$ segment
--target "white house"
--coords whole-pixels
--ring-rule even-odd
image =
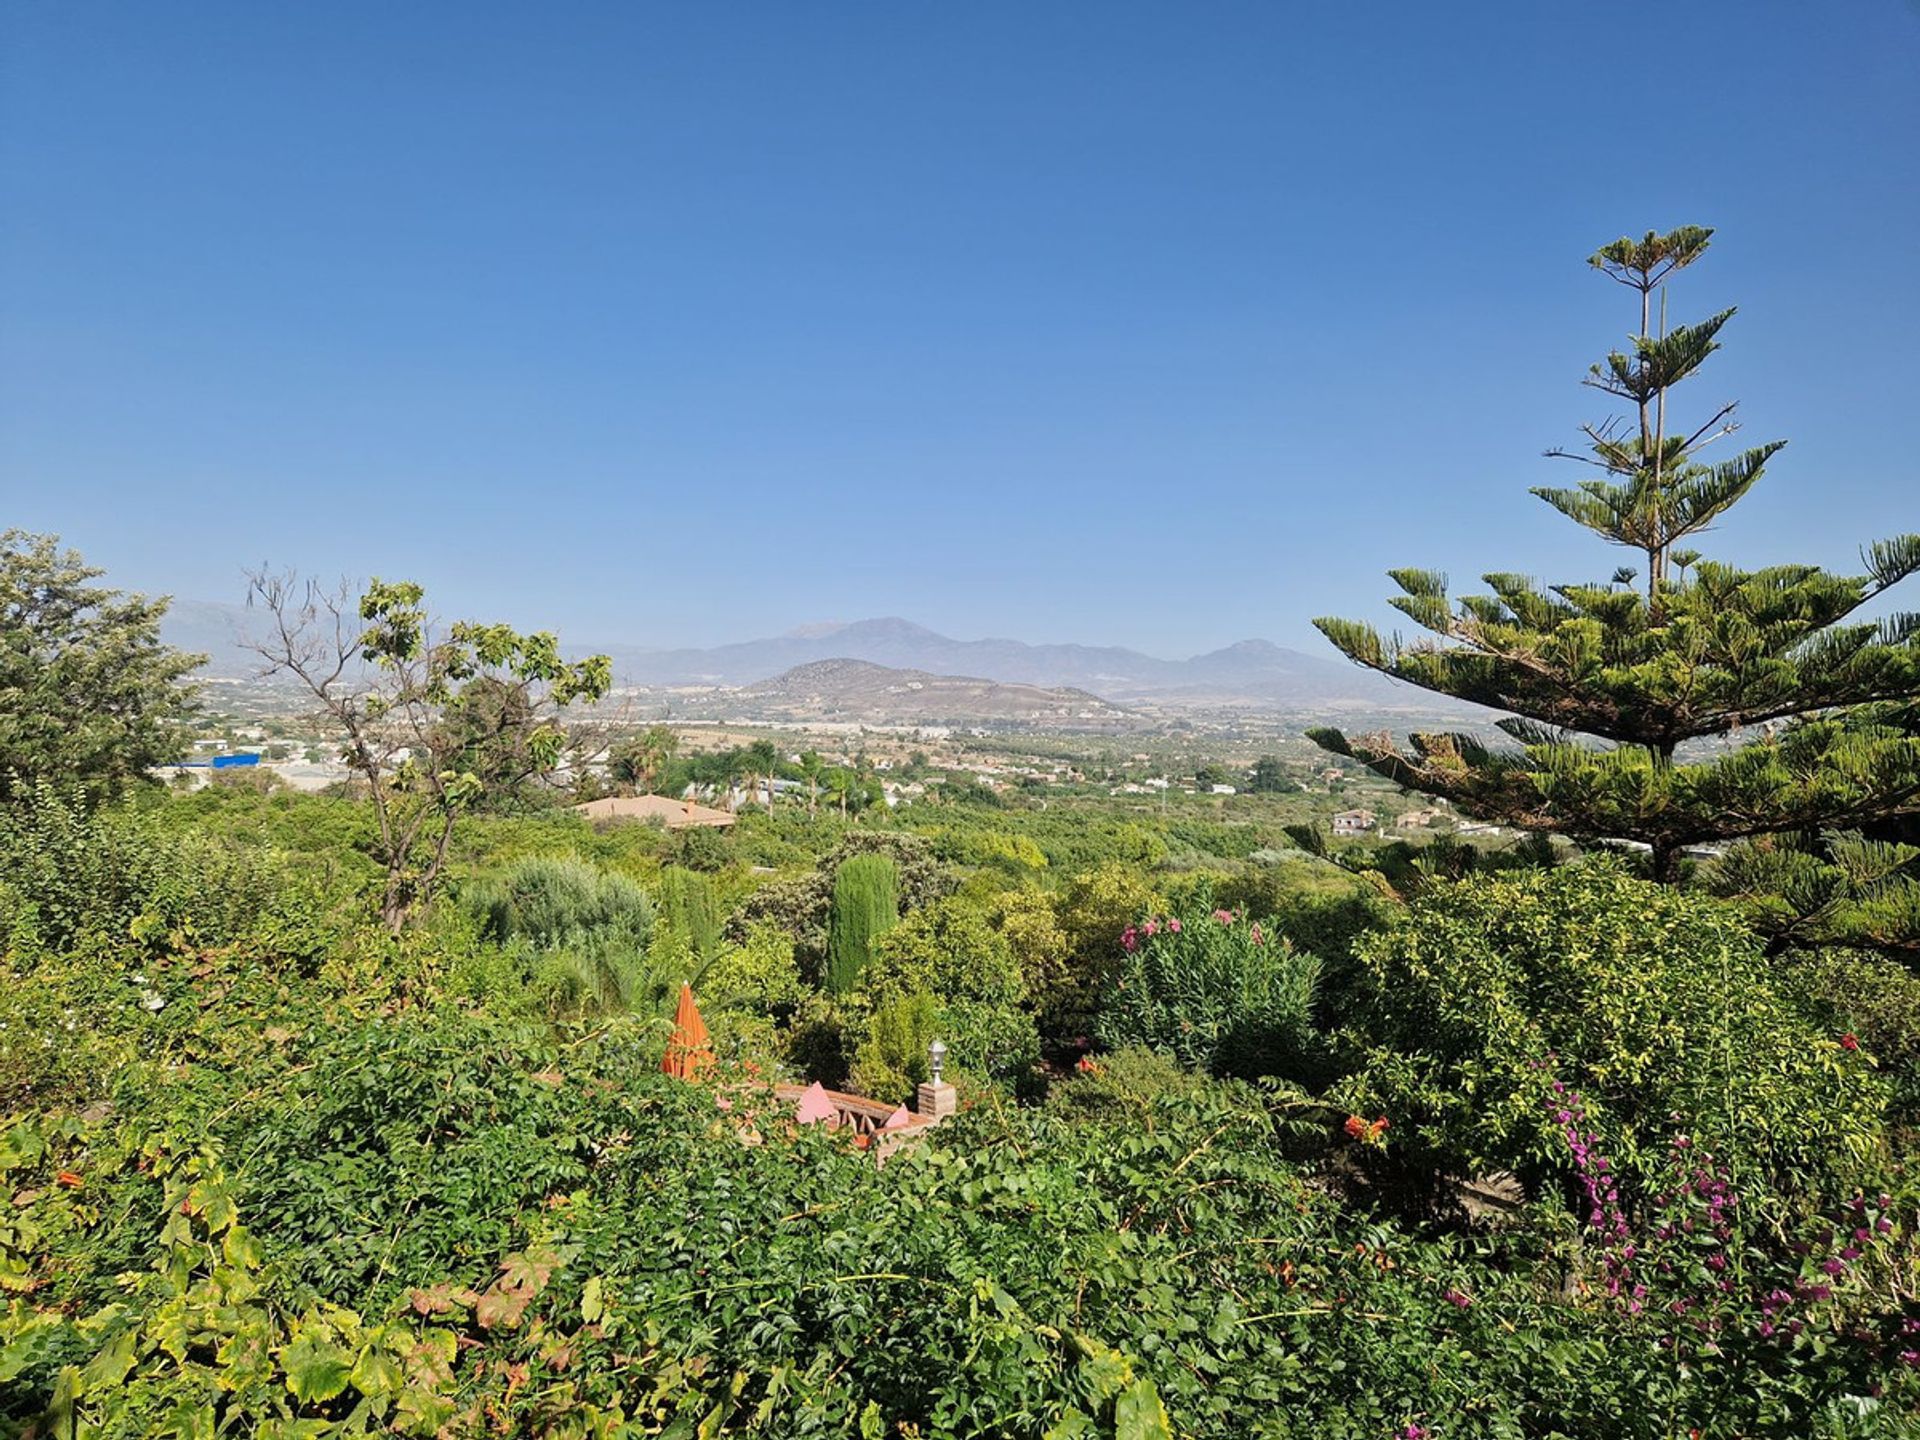
[[[1377,817],[1374,811],[1364,809],[1356,809],[1336,813],[1332,818],[1332,833],[1336,836],[1351,836],[1363,834],[1375,828]]]

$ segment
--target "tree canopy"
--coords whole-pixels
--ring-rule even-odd
[[[103,572],[53,537],[15,529],[0,535],[0,802],[10,801],[40,783],[76,789],[93,802],[116,795],[155,766],[181,758],[195,694],[186,677],[206,658],[169,647],[159,635],[169,602],[92,585]]]
[[[1750,570],[1683,548],[1751,490],[1785,442],[1772,441],[1710,463],[1703,454],[1739,429],[1729,402],[1695,426],[1673,426],[1668,393],[1699,370],[1734,311],[1670,329],[1665,322],[1665,281],[1705,255],[1712,231],[1691,227],[1610,244],[1591,257],[1592,266],[1637,293],[1641,324],[1627,351],[1610,353],[1586,383],[1633,406],[1633,418],[1586,425],[1580,450],[1548,452],[1598,471],[1570,488],[1537,488],[1533,493],[1610,543],[1641,552],[1644,568],[1619,568],[1608,581],[1545,585],[1518,571],[1483,575],[1490,593],[1452,597],[1445,574],[1411,567],[1388,572],[1401,591],[1389,601],[1430,637],[1384,639],[1371,625],[1330,617],[1315,625],[1356,663],[1424,688],[1509,713],[1498,726],[1519,745],[1499,748],[1467,733],[1414,734],[1406,749],[1385,733],[1354,738],[1324,727],[1310,733],[1318,743],[1410,788],[1445,797],[1473,816],[1585,840],[1625,840],[1649,847],[1656,876],[1671,879],[1687,846],[1776,833],[1852,828],[1920,806],[1920,738],[1884,719],[1875,707],[1920,693],[1920,615],[1854,616],[1920,567],[1920,535],[1904,535],[1863,547],[1860,573],[1842,574],[1799,562]]]

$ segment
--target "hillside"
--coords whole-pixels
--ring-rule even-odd
[[[804,626],[787,634],[706,648],[651,649],[615,642],[569,648],[609,653],[621,684],[652,688],[685,686],[752,687],[783,680],[790,672],[824,663],[853,662],[963,683],[950,692],[965,717],[984,713],[961,698],[967,686],[1000,685],[1010,708],[982,718],[1045,717],[1047,711],[1097,698],[1113,710],[1148,702],[1157,707],[1319,712],[1364,710],[1375,714],[1463,709],[1345,662],[1251,639],[1186,659],[1161,659],[1129,648],[1068,643],[1034,643],[1002,638],[957,640],[904,619],[884,617],[847,624]],[[164,627],[169,643],[210,656],[205,674],[223,678],[251,677],[260,663],[241,640],[259,621],[240,606],[176,600]],[[1041,702],[1019,692],[1037,689],[1074,695],[1075,699]]]
[[[1002,682],[978,677],[942,675],[921,670],[890,667],[856,659],[836,658],[804,664],[736,692],[736,697],[769,719],[846,721],[874,724],[976,724],[986,722],[1041,724],[1060,729],[1109,728],[1133,723],[1133,713],[1083,690]]]
[[[748,685],[817,660],[845,658],[946,676],[976,676],[1005,684],[1076,688],[1121,704],[1140,700],[1201,705],[1237,704],[1270,708],[1381,707],[1415,704],[1428,698],[1332,657],[1319,657],[1254,639],[1186,659],[1161,659],[1129,648],[1068,643],[1031,643],[1005,638],[957,640],[896,616],[701,649],[649,650],[609,646],[618,673],[635,683]]]

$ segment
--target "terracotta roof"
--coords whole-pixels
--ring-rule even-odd
[[[607,797],[572,807],[575,812],[591,820],[624,820],[657,821],[670,830],[695,826],[724,827],[735,823],[736,817],[730,813],[688,801],[650,795],[626,797]]]

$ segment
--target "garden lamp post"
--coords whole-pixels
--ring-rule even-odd
[[[918,1087],[915,1104],[917,1114],[935,1120],[954,1114],[957,1109],[957,1093],[952,1085],[943,1080],[942,1075],[948,1046],[936,1038],[928,1047],[930,1078]]]

